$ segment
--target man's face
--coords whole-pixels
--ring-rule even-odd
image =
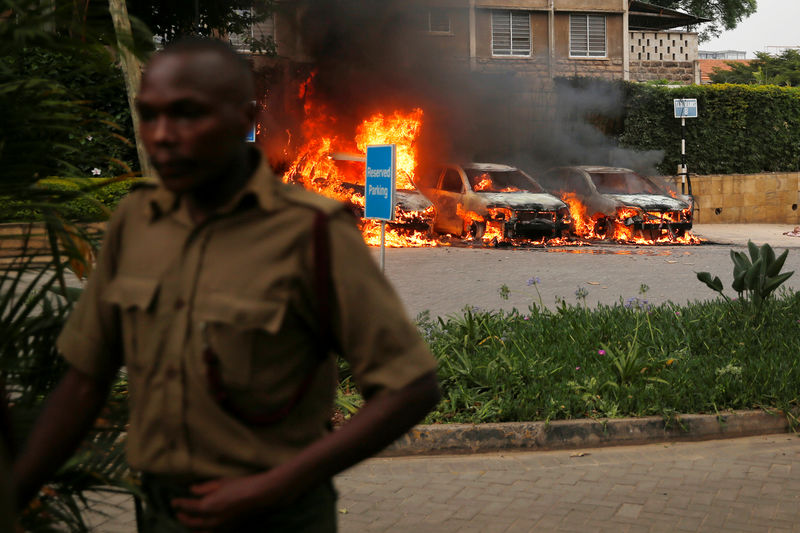
[[[143,78],[137,105],[140,117],[140,133],[145,147],[166,188],[177,194],[186,193],[225,177],[226,170],[243,147],[244,139],[252,121],[252,113],[247,102],[242,102],[241,92],[234,87],[236,76],[225,76],[232,71],[220,56],[212,53],[176,53],[156,57],[149,66]]]

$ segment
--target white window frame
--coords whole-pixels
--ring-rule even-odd
[[[450,15],[447,11],[440,9],[430,9],[427,14],[427,32],[433,34],[448,35],[452,34],[452,27],[451,22]],[[447,22],[447,29],[434,29],[433,24],[434,15],[437,15],[443,18],[442,19],[446,18]]]
[[[514,10],[491,10],[491,33],[492,37],[491,52],[493,57],[531,57],[533,50],[530,11]],[[507,33],[508,37],[507,47],[495,37],[502,33]],[[527,39],[527,50],[523,50],[519,45],[515,49],[515,44],[524,43]],[[525,25],[526,29],[521,28],[520,24]],[[500,25],[507,27],[507,31],[503,32],[505,28]]]
[[[606,59],[608,54],[607,37],[607,19],[606,15],[594,14],[570,14],[569,49],[569,57],[573,58],[596,59]],[[585,42],[577,43],[574,38],[576,33],[583,30],[585,37]],[[596,35],[599,31],[597,24],[602,21],[602,36]],[[602,49],[599,48],[598,43],[602,39]]]

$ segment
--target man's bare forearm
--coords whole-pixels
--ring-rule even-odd
[[[290,484],[289,494],[298,494],[380,451],[413,427],[439,402],[440,394],[436,376],[433,372],[425,375],[404,388],[369,399],[347,424],[308,447],[296,457],[265,475],[276,476]]]
[[[14,479],[18,505],[23,507],[33,497],[44,482],[70,457],[89,430],[106,400],[110,387],[111,380],[99,380],[89,376],[71,367],[49,398],[14,466]]]

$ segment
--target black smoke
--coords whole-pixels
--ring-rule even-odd
[[[500,72],[483,72],[471,69],[466,44],[455,54],[447,52],[447,45],[455,39],[467,43],[466,36],[432,36],[425,31],[429,6],[419,1],[355,0],[310,0],[298,3],[298,36],[309,56],[309,65],[295,69],[297,77],[307,76],[314,69],[313,89],[315,98],[322,99],[336,117],[342,131],[354,131],[359,123],[376,112],[405,111],[421,106],[425,113],[423,130],[420,138],[422,177],[428,168],[439,163],[477,161],[515,164],[533,174],[553,166],[582,164],[634,166],[636,170],[650,172],[660,160],[660,153],[635,154],[618,148],[613,135],[620,130],[624,111],[622,85],[606,83],[552,83],[516,74],[513,68]],[[279,129],[297,130],[288,113]]]

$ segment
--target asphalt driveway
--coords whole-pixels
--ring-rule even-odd
[[[628,246],[612,244],[595,244],[587,246],[550,247],[484,248],[463,246],[393,249],[386,249],[386,275],[394,285],[411,317],[427,309],[434,316],[455,313],[467,306],[489,309],[517,309],[524,312],[533,301],[553,309],[561,298],[568,303],[595,306],[599,303],[610,305],[636,296],[655,304],[670,301],[681,304],[696,300],[714,299],[719,296],[696,279],[696,272],[707,271],[721,278],[730,297],[737,296],[730,288],[733,267],[730,257],[730,249],[745,249],[749,238],[757,244],[770,243],[778,254],[785,248],[791,249],[783,271],[800,271],[800,237],[783,235],[794,230],[792,225],[729,225],[715,224],[696,226],[694,233],[708,241],[704,244],[689,246]],[[784,285],[800,291],[800,272]],[[500,297],[500,289],[505,284],[509,289],[507,301]],[[581,289],[586,292],[585,299],[579,299],[575,293]],[[531,278],[537,281],[535,285],[528,285]],[[374,250],[377,261],[379,249]]]

